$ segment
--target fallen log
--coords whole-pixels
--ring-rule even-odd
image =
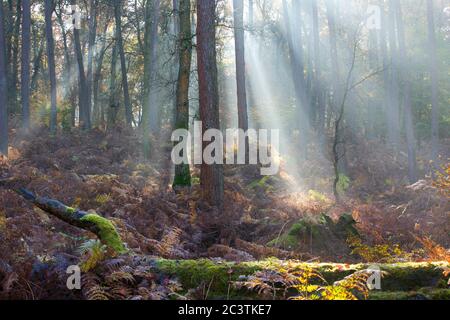
[[[90,232],[96,235],[102,243],[119,254],[123,254],[128,251],[125,246],[113,223],[109,220],[95,213],[90,213],[75,209],[65,205],[59,201],[45,197],[41,197],[26,189],[21,188],[14,190],[26,200],[28,201],[45,212],[71,225]]]
[[[166,275],[177,277],[184,289],[191,289],[206,285],[209,290],[209,299],[220,299],[229,296],[234,299],[256,298],[251,293],[240,290],[236,290],[229,286],[231,282],[238,281],[241,277],[253,275],[258,271],[269,270],[276,271],[287,267],[300,270],[305,268],[314,270],[323,277],[326,283],[332,284],[360,271],[375,267],[368,264],[356,264],[352,265],[333,263],[310,263],[273,259],[238,263],[221,261],[219,262],[206,259],[194,260],[171,260],[159,259],[153,264],[156,270]],[[414,292],[430,292],[434,294],[426,295],[429,299],[439,296],[450,300],[450,288],[448,284],[448,277],[444,271],[449,268],[449,262],[419,263],[410,262],[407,263],[381,264],[377,265],[384,274],[381,281],[381,291],[373,290],[369,299],[382,299],[386,296],[390,299],[397,299],[414,298]],[[311,279],[311,284],[324,284],[320,278]]]

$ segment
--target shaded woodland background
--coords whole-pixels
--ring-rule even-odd
[[[258,261],[272,257],[312,262],[360,263],[408,263],[447,261],[448,270],[450,237],[450,85],[450,1],[446,0],[341,0],[273,1],[255,0],[213,1],[199,0],[55,1],[1,0],[0,15],[0,195],[0,299],[78,299],[91,298],[128,299],[166,299],[185,286],[188,298],[208,298],[208,282],[186,288],[193,281],[173,278],[152,269],[159,258],[187,260],[185,267],[196,271],[196,263],[217,263]],[[260,165],[230,166],[174,166],[170,157],[173,143],[169,140],[174,129],[191,129],[195,120],[203,120],[204,128],[279,129],[281,133],[280,150],[272,150],[282,167],[276,176],[260,176]],[[115,256],[90,234],[60,221],[33,207],[13,191],[22,187],[77,209],[98,214],[112,220],[133,256]],[[67,292],[64,278],[67,265],[80,264],[86,272],[82,292]],[[235,287],[239,290],[272,279],[273,274],[262,273]],[[292,272],[283,273],[276,263],[277,283],[290,284]],[[353,298],[329,288],[321,291],[323,297]],[[372,17],[379,17],[380,27],[371,28]],[[447,286],[438,293],[448,298]],[[270,289],[261,296],[271,297]]]

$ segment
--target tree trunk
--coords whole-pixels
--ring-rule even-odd
[[[150,159],[151,156],[150,135],[151,130],[155,130],[154,126],[157,122],[155,118],[157,109],[155,95],[154,81],[156,70],[158,42],[158,25],[160,13],[160,0],[147,0],[146,7],[146,11],[144,43],[145,48],[144,49],[144,97],[142,119],[142,128],[144,144],[143,146],[145,159]]]
[[[44,50],[45,45],[45,41],[39,41],[36,32],[33,32],[34,36],[34,46],[35,50],[34,51],[33,63],[31,81],[30,87],[32,93],[33,92],[37,89],[37,83],[40,72],[42,65],[42,58]]]
[[[7,91],[6,50],[6,45],[4,25],[3,22],[5,17],[4,14],[3,6],[4,5],[0,4],[0,153],[8,157],[8,121],[7,98]]]
[[[309,128],[309,103],[307,98],[305,77],[304,76],[304,63],[303,58],[302,35],[301,25],[298,21],[298,15],[301,14],[301,9],[299,1],[292,1],[292,10],[294,13],[290,16],[288,6],[286,0],[283,0],[283,6],[286,34],[291,62],[292,75],[295,91],[297,115],[296,118],[298,119],[300,134],[300,146],[303,151],[300,156],[304,159],[306,158],[307,146],[307,135]],[[293,20],[296,23],[292,23]],[[295,31],[293,32],[292,27]]]
[[[17,88],[18,82],[19,58],[19,48],[20,28],[22,16],[21,4],[21,0],[16,0],[15,17],[15,22],[13,28],[12,40],[11,47],[11,65],[10,78],[8,82],[9,89],[8,90],[8,107],[11,114],[16,114],[18,110]]]
[[[236,70],[237,99],[238,111],[238,127],[246,132],[247,132],[249,126],[248,123],[247,97],[246,86],[246,72],[245,55],[244,32],[244,5],[243,0],[233,0],[234,10],[234,28],[235,48]],[[245,146],[237,146],[240,148],[245,148],[245,159],[248,159],[249,147],[249,141],[248,137],[245,137]]]
[[[31,9],[30,0],[23,0],[22,4],[23,10],[22,38],[22,53],[21,82],[21,101],[22,105],[23,127],[27,132],[30,127],[30,66],[31,24]]]
[[[438,66],[437,47],[435,30],[434,13],[434,9],[433,0],[427,0],[428,33],[429,41],[430,72],[431,76],[432,100],[432,122],[431,127],[432,135],[432,160],[436,163],[438,159],[439,147],[439,104],[438,93],[439,77]]]
[[[119,102],[117,96],[117,83],[116,79],[117,75],[117,45],[115,42],[113,45],[111,57],[110,79],[109,94],[110,94],[109,99],[109,109],[107,113],[107,122],[108,128],[114,126],[116,122],[116,118],[119,107]]]
[[[411,184],[417,182],[418,178],[416,152],[416,143],[411,95],[412,95],[410,77],[408,70],[408,55],[406,46],[405,33],[403,21],[401,4],[399,0],[393,0],[395,4],[395,12],[397,20],[397,28],[399,43],[399,57],[398,61],[400,62],[400,78],[403,83],[403,88],[405,121],[408,155],[408,165],[409,179]]]
[[[216,129],[220,130],[219,109],[218,82],[217,64],[216,59],[216,32],[215,28],[216,6],[216,2],[209,0],[197,0],[197,42],[197,59],[199,84],[200,116],[202,123],[203,132],[209,129]],[[203,162],[201,169],[201,183],[204,197],[211,205],[223,208],[224,185],[223,174],[223,166],[218,164],[208,165]],[[204,143],[203,149],[207,146]]]
[[[176,121],[175,125],[176,129],[189,129],[189,98],[190,76],[192,57],[192,45],[191,22],[191,9],[190,0],[180,0],[178,13],[179,33],[178,40],[179,52],[178,56],[179,60],[179,68],[176,92]],[[187,164],[175,165],[175,176],[173,184],[173,187],[182,186],[190,186],[191,184],[190,166]]]
[[[52,21],[52,16],[54,8],[53,0],[45,0],[45,15],[46,37],[47,48],[48,66],[49,76],[50,80],[51,96],[50,124],[50,131],[52,134],[56,134],[57,126],[57,90],[56,75],[55,62],[54,43]]]
[[[63,94],[63,98],[68,100],[70,104],[70,110],[71,112],[70,117],[70,121],[69,125],[74,128],[75,124],[75,113],[76,107],[75,90],[76,88],[71,80],[72,79],[74,70],[73,69],[73,58],[69,48],[67,36],[68,33],[66,29],[62,14],[63,8],[61,3],[59,3],[59,13],[57,16],[60,26],[61,30],[61,34],[63,42],[64,52],[64,65],[62,90]]]
[[[98,0],[90,0],[90,10],[89,27],[88,46],[88,50],[87,73],[87,81],[88,93],[89,105],[92,106],[92,99],[94,75],[93,68],[94,57],[97,55],[96,48],[97,23],[97,12]]]
[[[122,0],[115,0],[115,5],[114,9],[115,11],[116,33],[117,48],[120,58],[121,69],[122,77],[122,86],[124,97],[125,112],[126,122],[128,126],[132,126],[133,120],[133,114],[129,92],[128,80],[127,71],[126,61],[123,44],[122,27],[122,21],[121,17],[122,13]]]
[[[322,56],[320,50],[320,34],[319,21],[318,6],[316,1],[311,1],[312,5],[313,44],[314,46],[314,67],[315,71],[314,80],[314,95],[316,103],[317,112],[317,126],[320,138],[324,143],[325,133],[325,105],[324,96],[322,88],[323,79],[322,70]]]
[[[390,107],[390,92],[391,94],[390,85],[389,58],[388,54],[387,25],[387,19],[386,12],[384,7],[384,0],[378,0],[380,1],[379,5],[381,9],[381,26],[379,34],[380,34],[380,54],[382,59],[383,69],[383,74],[382,72],[383,80],[383,110],[385,117],[386,121],[385,122],[387,126],[388,132],[388,142],[392,141],[392,134],[391,123],[390,114],[391,116]]]
[[[400,114],[399,87],[398,66],[399,66],[397,45],[397,41],[395,25],[395,12],[393,7],[394,5],[393,1],[397,0],[390,0],[389,4],[388,27],[388,33],[390,50],[391,66],[390,70],[389,97],[389,103],[387,112],[388,128],[388,139],[395,153],[397,154],[400,143]]]
[[[340,66],[338,58],[337,35],[337,24],[336,19],[337,13],[335,0],[330,0],[326,2],[327,6],[326,8],[327,12],[328,27],[329,31],[330,50],[332,78],[332,102],[331,113],[336,112],[340,104],[341,91],[340,84]]]
[[[105,118],[104,120],[103,104],[100,104],[99,98],[100,90],[100,84],[102,77],[101,72],[103,65],[104,58],[107,50],[106,39],[106,32],[108,28],[109,22],[109,18],[105,21],[105,25],[102,36],[100,40],[101,44],[101,47],[96,58],[95,65],[95,70],[93,76],[93,111],[94,115],[93,115],[96,125],[100,125],[104,124]]]
[[[87,80],[84,68],[83,55],[83,51],[81,46],[80,37],[80,31],[75,27],[73,31],[74,36],[74,40],[75,52],[78,66],[79,100],[80,127],[85,130],[91,130],[90,108],[90,99],[88,95],[89,93]],[[76,5],[76,0],[72,0],[72,5]]]

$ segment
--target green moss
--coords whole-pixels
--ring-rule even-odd
[[[374,291],[370,293],[369,298],[371,300],[432,300],[450,300],[450,289],[431,289],[423,289],[416,291],[393,291],[389,292],[379,291]]]
[[[356,223],[351,214],[343,214],[336,224],[330,217],[325,214],[323,214],[317,217],[306,217],[293,224],[291,228],[284,234],[268,243],[269,246],[279,246],[284,249],[297,250],[306,248],[311,249],[311,244],[315,250],[319,250],[320,251],[332,249],[334,244],[339,240],[342,244],[341,248],[346,246],[346,241],[349,235],[359,235],[355,227]]]
[[[274,187],[270,184],[276,181],[275,177],[271,176],[264,176],[263,178],[256,180],[249,184],[248,187],[249,189],[260,190],[267,192],[271,191],[273,188]]]
[[[111,221],[96,214],[89,214],[85,216],[80,220],[90,222],[96,225],[99,231],[99,236],[101,241],[106,245],[115,251],[120,254],[126,253],[128,251],[125,247],[123,242],[115,227]]]
[[[239,263],[223,262],[218,263],[210,260],[184,260],[180,261],[166,260],[157,260],[156,267],[160,272],[177,277],[186,290],[203,285],[210,289],[208,298],[235,298],[240,299],[252,297],[252,293],[235,290],[229,286],[229,282],[238,280],[240,276],[248,276],[253,274],[257,271],[269,269],[276,270],[283,267],[288,262],[275,259],[269,259],[261,261]],[[443,286],[447,280],[443,274],[443,268],[448,267],[449,263],[400,263],[379,265],[380,269],[387,272],[381,282],[383,292],[373,291],[373,299],[397,299],[414,297],[413,293],[418,292],[432,299],[449,299],[449,289]],[[328,284],[332,284],[358,271],[366,269],[370,266],[365,264],[357,264],[353,265],[339,264],[308,263],[289,261],[289,268],[312,268],[322,275]],[[311,284],[324,284],[312,282]]]
[[[174,187],[178,186],[183,187],[190,187],[192,182],[191,180],[190,167],[189,165],[183,164],[185,165],[181,165],[177,166],[175,170],[176,172],[173,184]]]
[[[76,209],[71,207],[67,207],[67,213],[72,214],[74,214],[77,210]]]
[[[182,260],[178,261],[161,259],[157,261],[157,269],[162,272],[177,277],[185,289],[196,288],[203,285],[209,288],[208,298],[238,298],[243,295],[231,287],[230,281],[237,281],[240,275],[251,275],[259,269],[257,266],[253,266],[246,264],[238,264],[229,262],[217,263],[207,259],[193,260]]]

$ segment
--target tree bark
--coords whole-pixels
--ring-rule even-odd
[[[75,27],[73,31],[74,37],[74,41],[75,51],[78,67],[79,98],[80,127],[85,130],[91,130],[91,125],[90,108],[91,110],[88,86],[87,80],[84,68],[83,55],[83,51],[81,46],[80,37],[80,31]],[[76,5],[76,0],[72,0],[72,5]]]
[[[286,0],[283,0],[283,6],[286,34],[291,62],[292,75],[296,100],[297,119],[298,119],[300,135],[300,146],[303,151],[300,156],[304,159],[306,158],[307,146],[308,141],[307,136],[309,129],[309,104],[306,91],[306,83],[304,73],[305,72],[302,42],[302,32],[298,18],[301,13],[301,9],[299,1],[292,1],[292,7],[293,15],[289,15],[289,9]],[[294,26],[295,31],[291,30]],[[293,20],[295,23],[291,24]],[[294,39],[294,33],[296,36]]]
[[[202,126],[203,132],[209,129],[216,129],[220,130],[218,86],[216,54],[216,32],[215,28],[216,6],[216,2],[209,0],[197,0],[197,58],[199,85],[200,111],[200,117],[202,121]],[[201,183],[204,197],[211,205],[223,208],[224,185],[223,174],[223,166],[218,164],[208,165],[203,163],[201,167]],[[207,146],[204,143],[203,149]]]
[[[176,120],[175,125],[176,129],[189,129],[189,98],[190,76],[192,60],[192,45],[191,22],[191,9],[190,0],[180,0],[178,14],[179,32],[178,39],[179,55],[178,53],[179,63],[179,68],[176,92]],[[191,184],[190,166],[187,164],[175,165],[175,176],[173,184],[174,187],[183,186],[190,186]]]
[[[122,11],[122,0],[115,0],[115,4],[114,8],[115,12],[116,32],[117,49],[120,57],[121,70],[122,76],[122,86],[124,97],[125,113],[126,121],[127,125],[131,127],[133,122],[133,112],[129,92],[129,88],[128,81],[126,60],[124,51],[122,29],[122,21],[121,17]]]
[[[395,27],[396,25],[396,21],[394,5],[394,0],[390,0],[389,4],[388,25],[388,32],[390,52],[390,61],[391,69],[390,67],[389,98],[389,103],[387,112],[388,128],[388,139],[393,149],[397,154],[400,143],[400,117],[399,84],[398,65],[399,67],[398,55],[396,31]]]
[[[25,189],[20,189],[15,191],[26,200],[32,203],[37,207],[49,214],[71,225],[93,233],[107,246],[118,254],[122,254],[128,251],[124,245],[119,234],[111,221],[96,214],[89,213],[69,207],[56,200],[38,196],[35,194]]]
[[[31,9],[30,0],[23,0],[22,4],[23,12],[22,37],[22,58],[21,77],[21,100],[22,106],[23,128],[28,131],[30,127],[30,62],[31,40]]]
[[[33,61],[32,66],[33,64],[32,71],[31,82],[30,86],[31,92],[34,92],[37,88],[37,83],[40,72],[42,65],[42,58],[44,50],[45,45],[45,41],[39,41],[39,37],[36,31],[33,31],[34,37],[34,41],[33,39],[34,45],[34,54]]]
[[[70,126],[73,127],[75,126],[75,112],[76,108],[75,87],[71,79],[73,77],[74,67],[72,54],[69,48],[67,35],[68,33],[66,29],[62,14],[63,8],[61,3],[59,3],[59,13],[57,16],[60,26],[61,30],[61,34],[63,42],[64,52],[64,65],[63,78],[64,80],[62,86],[63,98],[69,100],[70,106]]]
[[[236,76],[237,95],[238,115],[238,127],[246,132],[249,126],[248,121],[247,99],[246,82],[245,44],[244,41],[244,5],[243,0],[233,0],[234,10],[234,34],[235,42]],[[249,146],[249,141],[248,137],[245,137],[245,146],[239,146],[239,148],[245,148],[245,156],[248,160]]]
[[[433,0],[427,0],[428,33],[429,41],[430,70],[431,77],[432,99],[432,122],[431,127],[432,135],[432,160],[436,163],[438,159],[439,147],[439,105],[438,92],[439,78],[438,65],[437,48],[435,28],[434,9]]]
[[[405,33],[403,21],[401,4],[399,0],[392,0],[395,5],[395,11],[397,22],[397,28],[399,44],[399,52],[400,74],[399,78],[402,82],[403,86],[404,110],[405,115],[404,119],[405,123],[406,134],[408,154],[408,165],[409,179],[411,184],[417,182],[418,178],[416,152],[416,143],[412,105],[411,94],[412,96],[410,77],[408,70],[408,55],[406,46]]]
[[[103,65],[104,58],[107,50],[106,37],[106,32],[108,28],[109,22],[109,16],[106,20],[105,25],[101,39],[100,38],[101,47],[96,58],[95,65],[95,70],[93,76],[93,114],[94,120],[96,125],[103,125],[105,120],[104,116],[103,103],[101,104],[99,100],[100,88],[100,84],[102,77],[101,73]]]
[[[379,5],[381,9],[381,27],[379,32],[380,44],[380,54],[382,59],[383,69],[383,74],[382,72],[383,80],[383,110],[385,117],[385,122],[387,126],[388,132],[388,141],[392,141],[392,134],[390,114],[390,92],[391,94],[390,85],[390,64],[388,52],[388,46],[387,31],[388,33],[387,22],[388,24],[386,13],[384,6],[384,0],[379,0]]]
[[[323,143],[325,136],[325,105],[324,96],[322,88],[323,79],[322,62],[322,57],[320,49],[320,36],[319,21],[318,6],[315,0],[311,1],[312,5],[312,17],[313,35],[314,57],[314,67],[315,71],[314,80],[314,97],[317,104],[316,106],[317,110],[316,114],[317,124],[318,131]]]
[[[144,145],[143,146],[145,159],[150,159],[151,155],[150,136],[150,132],[155,129],[156,119],[156,95],[154,86],[154,82],[156,70],[158,42],[158,25],[160,14],[160,0],[147,0],[146,7],[146,11],[144,45],[144,97],[142,119],[142,128]]]
[[[94,74],[93,70],[94,58],[97,54],[96,49],[97,23],[97,12],[98,0],[90,0],[90,6],[89,30],[88,43],[87,74],[87,78],[88,98],[90,102],[89,105],[92,106]]]
[[[11,64],[10,78],[8,82],[9,89],[8,90],[8,107],[11,114],[16,114],[18,110],[18,99],[17,91],[18,81],[19,59],[19,48],[20,28],[22,16],[21,4],[21,0],[16,0],[15,17],[14,25],[11,27],[13,28],[11,44],[11,59],[10,66]]]
[[[6,45],[4,25],[3,22],[5,17],[4,14],[3,6],[4,5],[0,4],[0,153],[8,157],[8,121],[7,98],[7,86]]]
[[[52,16],[54,9],[54,4],[52,0],[45,0],[45,15],[46,37],[47,48],[48,66],[50,82],[51,94],[50,126],[50,131],[52,134],[56,134],[57,128],[57,91],[56,74],[55,61],[54,44],[53,31],[52,20]]]
[[[109,91],[109,107],[107,119],[107,123],[108,127],[114,126],[116,122],[116,118],[119,107],[119,102],[117,96],[117,83],[116,79],[117,75],[117,45],[115,42],[113,45],[111,56],[110,80]]]

